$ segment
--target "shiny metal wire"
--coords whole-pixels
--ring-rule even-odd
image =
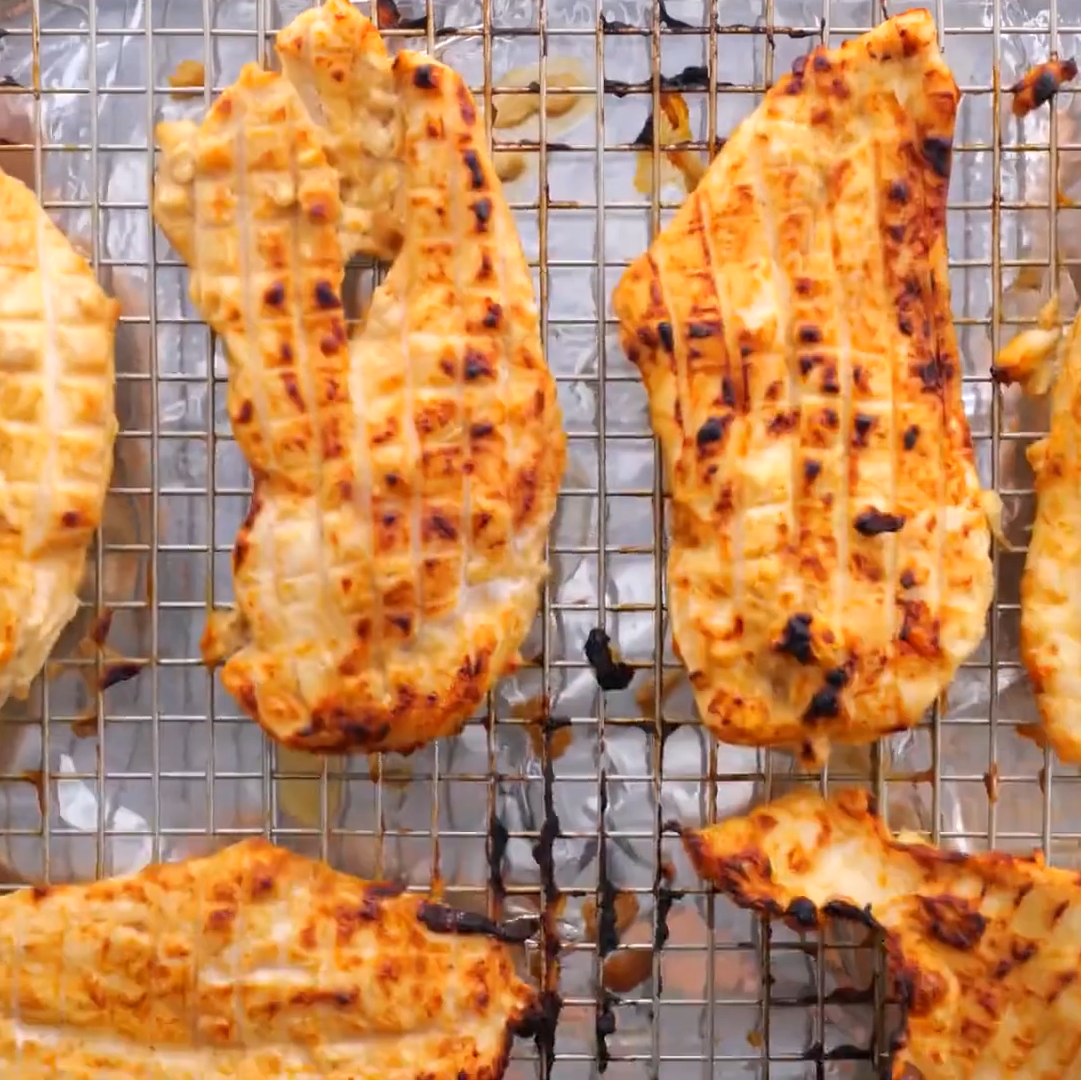
[[[347,849],[374,853],[361,867],[373,876],[396,870],[383,858],[388,837],[424,851],[428,882],[443,881],[451,898],[477,894],[493,914],[520,895],[545,897],[544,880],[494,893],[487,882],[443,874],[440,841],[476,841],[492,858],[504,842],[541,843],[541,829],[511,829],[498,822],[498,784],[522,783],[552,794],[552,732],[542,739],[540,776],[509,770],[498,752],[497,734],[524,724],[490,701],[486,722],[486,767],[448,773],[449,750],[442,745],[408,781],[431,790],[429,825],[403,829],[390,809],[395,782],[359,761],[288,759],[262,740],[202,667],[195,644],[207,609],[226,598],[232,529],[247,493],[220,406],[224,392],[221,363],[208,362],[201,378],[176,372],[167,344],[201,332],[196,318],[164,313],[153,280],[142,311],[125,310],[124,324],[149,349],[149,368],[119,374],[122,391],[146,406],[141,417],[126,417],[120,440],[148,450],[146,470],[114,483],[115,506],[128,499],[145,508],[146,528],[134,542],[98,545],[88,607],[144,622],[129,659],[141,667],[130,693],[96,689],[90,696],[94,753],[60,769],[54,744],[87,713],[48,681],[20,725],[36,732],[39,773],[5,764],[0,784],[40,787],[39,825],[1,827],[0,838],[21,849],[31,873],[11,871],[9,883],[78,877],[56,853],[82,843],[97,877],[116,871],[115,840],[150,840],[144,859],[167,858],[254,832],[336,862]],[[676,38],[701,40],[708,89],[696,93],[701,127],[682,149],[713,154],[728,132],[733,113],[747,114],[776,74],[819,39],[834,44],[884,17],[882,2],[822,0],[822,8],[790,0],[533,0],[510,22],[499,0],[450,0],[462,29],[446,32],[438,0],[429,0],[415,29],[386,32],[437,54],[468,38],[478,39],[484,80],[473,88],[488,117],[505,94],[492,75],[495,45],[516,38],[535,43],[541,102],[538,140],[513,146],[537,155],[537,198],[513,203],[517,217],[537,223],[537,291],[545,340],[575,326],[596,336],[596,428],[568,433],[594,460],[593,484],[569,478],[563,499],[598,503],[595,544],[553,544],[553,554],[593,560],[599,582],[628,553],[652,558],[651,604],[605,604],[603,587],[594,602],[597,626],[609,629],[623,613],[653,612],[653,661],[653,717],[663,717],[666,629],[663,616],[664,502],[660,467],[651,486],[621,487],[607,466],[629,445],[652,446],[648,429],[630,433],[612,419],[612,396],[637,380],[617,355],[607,298],[626,260],[614,257],[629,211],[644,211],[653,236],[679,204],[659,199],[662,147],[653,125],[652,196],[631,202],[610,197],[607,179],[620,158],[642,148],[615,136],[611,119],[628,99],[644,99],[658,116],[665,57]],[[624,949],[650,952],[649,976],[627,994],[564,992],[564,1015],[589,1014],[643,1037],[596,1042],[557,1035],[552,1062],[524,1045],[515,1050],[514,1075],[591,1076],[603,1066],[610,1076],[863,1076],[885,1059],[884,982],[878,969],[869,1014],[877,1019],[864,1046],[833,1043],[827,945],[817,945],[807,989],[791,991],[790,964],[806,959],[806,947],[752,919],[743,938],[703,931],[698,941],[667,939],[666,865],[676,854],[662,811],[664,733],[660,720],[610,713],[601,694],[596,715],[569,717],[574,733],[599,747],[622,729],[647,729],[648,772],[617,779],[642,785],[655,807],[649,831],[623,832],[600,815],[596,832],[563,835],[606,851],[620,843],[640,844],[652,863],[648,879],[625,885],[651,914],[646,939]],[[147,198],[111,197],[99,164],[104,155],[140,157],[148,181],[154,170],[154,145],[99,137],[99,100],[106,95],[138,97],[146,137],[170,93],[162,44],[183,38],[216,79],[202,94],[207,105],[230,74],[215,66],[225,38],[264,58],[289,5],[254,0],[245,19],[222,25],[216,0],[193,0],[190,30],[157,24],[148,3],[139,31],[115,28],[104,3],[85,3],[76,30],[59,30],[48,9],[60,0],[0,4],[12,44],[33,49],[32,86],[2,92],[30,96],[36,120],[48,116],[51,96],[88,97],[82,137],[27,145],[37,164],[39,196],[57,215],[85,215],[94,267],[106,277],[143,264],[102,246],[102,229],[120,215],[146,213]],[[1050,241],[1046,265],[1058,266],[1056,203],[1045,191],[1007,200],[998,182],[1006,153],[1046,154],[1052,176],[1063,148],[1055,120],[1047,142],[1005,144],[999,66],[1006,40],[1037,37],[1036,52],[1081,31],[1081,10],[1060,23],[1061,0],[1051,0],[1039,26],[995,3],[975,17],[976,5],[933,2],[948,60],[959,46],[980,50],[979,80],[962,87],[973,109],[990,112],[989,135],[970,136],[965,112],[959,125],[950,208],[965,227],[951,238],[957,324],[989,335],[993,351],[1014,332],[1000,300],[1004,279],[1035,260],[1020,257],[1004,231],[1018,211],[1046,212]],[[1017,606],[996,599],[986,650],[968,666],[987,675],[991,712],[976,721],[986,732],[985,769],[953,765],[942,741],[951,724],[936,714],[931,726],[929,770],[919,777],[937,842],[1039,845],[1052,854],[1069,829],[1056,827],[1054,791],[1066,781],[1045,752],[1042,777],[1018,770],[1002,746],[1016,720],[998,707],[997,683],[1017,662],[999,658],[999,638]],[[546,117],[548,56],[562,37],[592,40],[594,84],[570,89],[591,97],[598,137],[592,146],[551,142]],[[111,36],[143,37],[143,80],[108,79],[92,61],[85,82],[42,81],[40,54],[49,37],[77,36],[93,58]],[[577,649],[553,650],[553,619],[582,604],[559,601],[552,587],[545,592],[539,641],[540,695],[586,663]],[[766,754],[752,773],[723,772],[713,745],[699,782],[706,819],[715,820],[723,786],[752,781],[768,795],[789,766]],[[974,433],[990,482],[999,487],[1003,447],[1033,433],[1007,429],[987,371],[965,379],[991,398],[989,430]],[[602,92],[620,41],[638,39],[650,58],[649,87],[616,94]],[[552,218],[567,211],[592,216],[596,240],[592,259],[566,258],[550,245]],[[553,157],[568,151],[590,156],[597,190],[553,199],[547,178]],[[652,520],[652,544],[631,549],[607,525],[612,500],[637,500]],[[553,291],[565,274],[589,274],[595,318],[552,317]],[[43,186],[44,161],[57,154],[82,155],[87,197],[74,197]],[[485,817],[447,832],[441,798],[477,784],[485,789]],[[1003,820],[995,793],[1012,785],[1043,803],[1038,829],[1016,828]],[[97,795],[94,827],[72,826],[57,806],[65,785],[81,782]],[[113,559],[133,559],[145,572],[146,590],[128,598],[107,597],[103,584]],[[976,829],[970,814],[956,830],[943,810],[950,792],[983,784],[985,814]],[[161,420],[168,405],[197,389],[208,402],[200,429],[177,430]],[[365,826],[341,828],[335,808],[342,783],[369,786]],[[140,788],[151,810],[142,826],[123,826],[112,809],[110,792]],[[990,310],[977,312],[956,301],[966,274],[990,275]],[[560,969],[587,952],[592,986],[602,987],[604,959],[589,942],[565,943]],[[150,742],[144,768],[123,763],[113,752],[135,725]],[[705,926],[714,926],[722,903],[695,883],[681,881],[679,903],[700,902]],[[562,779],[602,806],[611,776],[602,770]],[[687,956],[703,973],[700,990],[676,995],[666,988]],[[180,451],[201,461],[202,484],[179,484],[168,462]],[[869,780],[887,803],[893,783],[884,752],[873,753]],[[152,248],[152,279],[184,274],[159,238]],[[110,659],[101,653],[58,660],[60,670],[106,671]],[[969,194],[966,174],[975,158],[992,171],[992,187]],[[603,881],[547,883],[554,889],[602,900]],[[756,80],[730,77],[734,54],[754,52]],[[807,1018],[802,1047],[779,1033],[793,1011]],[[200,730],[198,754],[178,754],[175,729]],[[304,823],[283,804],[299,791],[313,812]],[[255,817],[233,813],[242,788],[261,809]],[[171,524],[181,515],[201,523],[184,539]],[[180,684],[187,688],[183,711],[165,707]],[[179,786],[202,793],[175,812]],[[541,979],[552,978],[554,961],[542,946]],[[544,934],[555,935],[563,913],[551,909]],[[743,992],[730,991],[732,963],[740,966]],[[969,251],[971,235],[981,230],[991,238]],[[732,1048],[732,1028],[748,1032],[739,1049]],[[184,592],[175,585],[181,578],[202,583]]]

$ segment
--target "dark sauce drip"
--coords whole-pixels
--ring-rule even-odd
[[[423,901],[418,905],[417,918],[426,928],[435,933],[487,936],[506,943],[520,944],[532,936],[536,929],[535,924],[529,920],[516,920],[512,923],[503,924],[480,914],[462,911],[429,901]]]
[[[503,860],[509,839],[508,831],[499,818],[493,808],[489,823],[488,835],[489,839],[488,857],[489,867],[489,886],[493,897],[497,902],[502,900],[505,895],[505,887],[503,879]]]
[[[598,818],[600,829],[598,856],[597,943],[598,955],[602,959],[618,946],[615,905],[615,889],[608,877],[607,866],[607,840],[604,830],[607,808],[607,791],[606,774],[603,768],[600,772]],[[602,1074],[606,1070],[610,1057],[607,1046],[607,1037],[615,1031],[615,1018],[610,1008],[611,998],[601,985],[595,1019],[595,1037],[598,1072]]]
[[[659,84],[661,91],[704,91],[708,89],[709,83],[708,69],[702,65],[689,65],[673,76],[660,75]],[[635,93],[650,93],[654,87],[651,79],[636,83],[632,83],[621,80],[604,78],[603,91],[619,98]],[[646,121],[644,131],[651,132],[653,123],[652,116]],[[719,80],[718,86],[732,85]]]
[[[546,728],[544,735],[545,745],[542,768],[544,817],[537,842],[532,848],[532,856],[539,868],[543,898],[541,918],[541,939],[544,950],[543,980],[538,1011],[533,1027],[533,1036],[541,1063],[541,1078],[550,1077],[555,1058],[555,1035],[562,1003],[558,990],[560,941],[556,929],[554,913],[559,894],[556,878],[554,851],[554,842],[561,834],[560,822],[554,806],[554,773],[550,750],[550,735]]]

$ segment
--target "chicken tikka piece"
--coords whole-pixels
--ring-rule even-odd
[[[1021,583],[1020,652],[1033,685],[1042,722],[1050,745],[1064,762],[1081,765],[1081,314],[1074,321],[1059,350],[1044,357],[1045,367],[1058,369],[1051,393],[1050,434],[1029,446],[1027,456],[1035,474],[1036,511]]]
[[[192,299],[210,326],[224,338],[229,362],[228,415],[254,476],[254,496],[232,556],[237,610],[213,616],[202,643],[208,663],[223,661],[222,682],[273,738],[294,748],[328,752],[408,751],[459,730],[497,678],[515,666],[547,573],[545,543],[564,466],[565,443],[554,381],[544,362],[531,276],[485,145],[473,98],[456,72],[424,56],[403,51],[391,66],[401,148],[402,245],[359,330],[347,341],[341,298],[344,259],[339,176],[328,160],[325,131],[309,117],[298,91],[284,78],[249,66],[197,127],[188,123],[158,125],[163,154],[155,192],[155,218],[190,267]]]
[[[992,590],[989,525],[961,397],[961,367],[950,311],[945,222],[958,89],[938,50],[934,21],[926,11],[910,11],[835,49],[816,48],[777,82],[724,146],[707,175],[650,249],[628,267],[613,296],[624,348],[644,379],[672,496],[668,592],[675,646],[689,672],[703,721],[718,738],[734,744],[793,747],[811,763],[826,760],[831,742],[862,743],[918,723],[983,636]]]
[[[892,1075],[896,1080],[982,1080],[1009,1076],[1033,1080],[1081,1077],[1081,995],[1077,959],[1081,944],[1081,880],[1076,873],[1048,867],[1041,861],[988,852],[970,856],[892,837],[866,792],[846,789],[827,801],[808,788],[779,798],[740,818],[684,834],[684,844],[697,872],[740,906],[781,918],[807,931],[834,919],[859,923],[884,934],[890,977],[905,1015],[893,1042]]]
[[[89,547],[102,518],[112,471],[117,422],[115,407],[115,334],[120,305],[101,289],[90,266],[53,222],[25,183],[0,171],[0,524],[0,706],[11,696],[24,699],[65,627],[75,615]]]
[[[513,1036],[536,1017],[537,994],[516,975],[510,949],[497,939],[499,928],[389,885],[358,880],[255,838],[208,857],[147,868],[136,875],[88,884],[22,890],[0,899],[0,1066],[5,1076],[27,1080],[97,1080],[106,1076],[168,1080],[282,1077],[310,1080],[497,1080],[503,1073]]]

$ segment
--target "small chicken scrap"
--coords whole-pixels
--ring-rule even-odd
[[[1078,75],[1078,66],[1073,59],[1052,59],[1029,70],[1018,83],[1011,87],[1009,92],[1013,95],[1012,108],[1013,115],[1018,118],[1022,118],[1040,106],[1051,100],[1058,92],[1064,83],[1071,81]]]
[[[1076,317],[1061,348],[1060,370],[1052,391],[1050,434],[1029,447],[1028,458],[1035,474],[1036,512],[1021,583],[1021,657],[1033,684],[1044,730],[1051,745],[1063,762],[1081,765],[1081,530],[1077,527],[1081,519],[1081,315]]]
[[[926,1080],[983,1080],[1011,1076],[1039,1080],[1081,1075],[1081,1037],[1076,1020],[1081,1001],[1077,959],[1081,944],[1081,886],[1077,874],[1047,867],[1040,859],[1020,859],[993,851],[967,857],[923,843],[895,840],[875,812],[870,794],[849,789],[826,801],[808,789],[769,802],[747,816],[684,834],[684,844],[697,872],[740,906],[785,918],[805,930],[833,918],[860,923],[884,932],[890,975],[905,1012],[903,1028],[893,1044],[892,1076],[897,1080],[918,1076]]]
[[[396,135],[365,151],[351,111],[362,92],[330,93],[380,66],[366,20],[346,4],[332,2],[282,32],[283,58],[302,40],[287,71],[322,103],[319,126],[290,79],[248,65],[201,122],[158,125],[162,156],[153,200],[156,220],[191,270],[191,297],[209,325],[224,339],[229,363],[228,414],[255,480],[251,510],[235,542],[233,566],[237,610],[212,616],[202,645],[208,663],[224,662],[222,682],[275,740],[297,749],[324,752],[409,751],[458,731],[496,679],[516,664],[546,576],[545,543],[564,466],[565,443],[554,381],[544,362],[532,280],[468,90],[455,71],[407,50],[390,66],[387,99],[356,106],[374,113],[391,109]],[[347,251],[364,250],[367,225],[386,192],[381,183],[366,188],[365,162],[389,176],[383,150],[397,155],[400,249],[358,332],[347,341],[340,294]],[[394,243],[372,236],[368,248],[389,251]],[[365,49],[368,60],[348,59],[350,48]],[[345,45],[329,45],[335,27]]]
[[[114,396],[114,341],[120,306],[99,287],[93,272],[21,181],[0,171],[0,405],[0,706],[12,695],[24,698],[66,625],[76,613],[87,550],[100,523],[112,470],[117,423]]]
[[[1038,313],[1035,326],[1021,331],[1003,348],[995,359],[992,375],[998,381],[1006,385],[1019,384],[1026,395],[1037,397],[1047,394],[1054,382],[1056,363],[1063,335],[1059,322],[1059,303],[1057,294],[1053,294]]]
[[[795,747],[809,762],[822,763],[832,741],[859,744],[918,722],[982,638],[992,591],[990,532],[961,397],[961,366],[950,312],[945,225],[951,149],[959,92],[939,53],[935,25],[928,12],[914,9],[833,50],[817,48],[776,84],[723,148],[708,173],[652,247],[629,267],[613,295],[625,350],[642,374],[673,497],[673,540],[667,568],[674,642],[690,674],[703,720],[718,738],[732,743]]]
[[[159,1080],[224,1080],[228,1077],[292,1077],[325,1080],[497,1080],[503,1073],[514,1033],[534,1020],[536,993],[516,976],[509,948],[493,938],[499,927],[384,884],[363,882],[260,840],[247,840],[209,857],[148,868],[136,875],[84,885],[26,889],[0,899],[0,1070],[18,1080],[95,1080],[108,1077],[153,1077]]]

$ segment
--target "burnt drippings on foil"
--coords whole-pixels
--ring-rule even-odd
[[[609,635],[602,628],[594,628],[589,632],[584,649],[586,659],[594,673],[598,685],[604,691],[619,691],[627,688],[634,677],[634,669],[628,664],[620,659],[613,649]]]
[[[800,1054],[802,1060],[818,1063],[824,1063],[836,1061],[868,1061],[870,1056],[867,1048],[862,1048],[853,1044],[841,1044],[827,1050],[822,1042],[815,1042]]]
[[[509,839],[509,832],[493,810],[489,823],[488,835],[489,839],[489,884],[493,897],[501,901],[505,895],[505,885],[503,879],[503,861]]]
[[[519,944],[531,937],[535,927],[527,920],[517,920],[513,923],[503,924],[480,914],[458,910],[445,905],[429,901],[422,901],[417,907],[417,918],[426,928],[435,933],[485,936],[508,943]]]
[[[654,890],[656,898],[655,919],[653,946],[655,952],[661,950],[667,942],[669,934],[667,920],[673,906],[679,900],[683,898],[684,892],[670,888],[675,875],[674,867],[669,862],[660,862],[654,881]],[[658,993],[663,989],[658,985]]]
[[[532,849],[532,856],[539,869],[543,899],[541,918],[541,936],[544,952],[541,1010],[536,1022],[533,1037],[541,1060],[545,1063],[543,1076],[550,1076],[555,1058],[555,1035],[562,1004],[558,991],[560,942],[555,921],[559,891],[556,879],[554,844],[561,835],[561,827],[554,803],[554,773],[551,755],[545,752],[542,764],[543,792],[543,818],[538,839]]]
[[[676,18],[669,13],[665,0],[659,0],[659,8],[658,15],[661,26],[670,30],[685,30],[702,29],[684,21]]]
[[[660,0],[658,11],[658,18],[661,28],[673,31],[683,31],[702,30],[706,27],[697,27],[673,16],[668,10],[665,0]],[[602,32],[641,32],[649,29],[647,27],[636,27],[624,21],[610,18],[601,12],[599,19],[599,24]]]
[[[706,91],[709,86],[708,69],[702,65],[689,65],[673,76],[659,75],[660,91]],[[634,83],[616,79],[605,78],[603,82],[603,91],[619,98],[635,93],[648,93],[652,91],[653,85],[650,80]],[[718,86],[732,85],[719,80]]]

